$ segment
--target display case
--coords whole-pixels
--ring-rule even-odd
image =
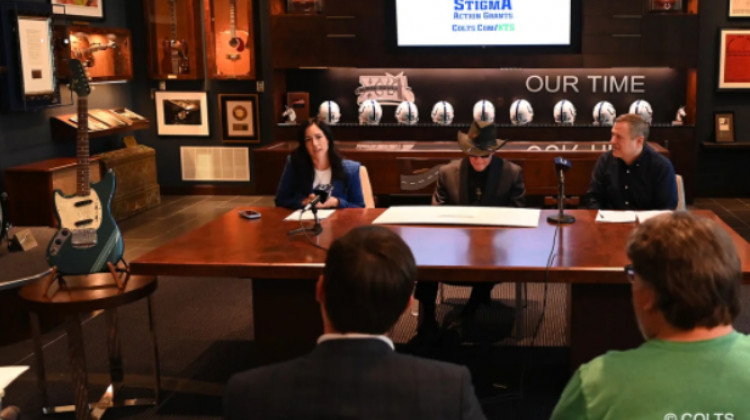
[[[133,76],[132,63],[131,34],[128,29],[112,28],[97,28],[85,26],[56,26],[55,31],[55,42],[56,72],[59,79],[68,79],[67,58],[75,58],[81,61],[91,82],[123,80],[131,80]]]
[[[255,57],[252,0],[204,0],[206,37],[207,63],[209,77],[215,79],[254,79],[256,74],[255,65]]]
[[[149,52],[148,56],[149,74],[152,79],[203,79],[203,47],[200,32],[200,17],[199,0],[144,0],[144,9],[147,27]]]

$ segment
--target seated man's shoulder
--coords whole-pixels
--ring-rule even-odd
[[[658,164],[672,166],[672,164],[669,158],[663,154],[656,151],[652,149],[650,149],[650,153],[651,157],[653,163],[657,163]]]
[[[294,372],[299,370],[298,366],[303,363],[301,358],[288,361],[254,368],[234,374],[230,379],[229,384],[241,384],[239,383],[250,384],[255,383],[262,384],[269,379],[274,377],[285,376],[286,372]]]
[[[411,365],[413,370],[431,376],[447,378],[449,377],[456,378],[468,373],[468,369],[466,367],[447,362],[424,358],[407,354],[399,353],[394,353],[394,361],[398,363]]]

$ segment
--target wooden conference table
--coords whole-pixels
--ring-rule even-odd
[[[635,347],[642,341],[635,322],[630,300],[630,287],[623,272],[623,266],[628,263],[624,250],[627,237],[635,224],[595,223],[596,210],[567,210],[577,218],[574,224],[563,226],[554,238],[555,226],[545,220],[555,210],[542,210],[538,228],[493,228],[489,227],[389,225],[412,249],[419,268],[419,279],[427,281],[479,281],[544,282],[548,256],[554,239],[556,245],[548,281],[569,284],[567,321],[572,367],[608,350]],[[287,236],[288,231],[299,226],[298,222],[282,221],[290,212],[282,208],[246,207],[262,213],[262,219],[247,220],[238,216],[236,209],[138,258],[130,264],[134,274],[252,278],[252,302],[256,344],[278,359],[303,353],[311,348],[321,331],[319,310],[315,300],[314,285],[324,266],[326,252],[313,246],[302,236]],[[341,209],[321,222],[324,231],[312,240],[327,249],[334,240],[357,226],[369,224],[385,209]],[[733,238],[742,261],[743,282],[750,283],[750,244],[721,222]],[[721,221],[710,211],[694,211],[701,215]]]

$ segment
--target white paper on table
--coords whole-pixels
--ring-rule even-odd
[[[310,220],[314,220],[314,216],[311,210],[304,213],[300,220],[300,214],[302,210],[297,210],[285,218],[284,221],[297,221],[301,220],[305,221]],[[321,209],[317,211],[318,215],[318,219],[322,220],[328,217],[334,213],[335,209]]]
[[[373,224],[443,224],[466,225],[503,226],[520,227],[538,227],[541,210],[537,209],[499,207],[457,206],[395,206],[389,208],[373,221]]]
[[[636,222],[636,212],[628,210],[624,211],[606,210],[599,210],[596,217],[596,222],[607,223],[632,223]]]
[[[4,394],[4,389],[11,383],[19,376],[24,372],[29,369],[29,366],[4,366],[0,368],[0,399]]]
[[[662,214],[668,213],[672,213],[672,210],[652,210],[650,211],[641,211],[637,212],[637,216],[639,223],[642,223],[651,218]]]

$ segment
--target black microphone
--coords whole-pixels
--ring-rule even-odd
[[[560,182],[564,184],[564,173],[568,171],[572,166],[570,161],[562,157],[555,157],[554,162],[556,171]]]
[[[563,213],[565,195],[564,190],[565,179],[564,174],[572,167],[571,162],[563,157],[555,157],[554,160],[555,169],[558,176],[559,185],[558,198],[558,215],[548,216],[547,221],[554,223],[571,223],[575,222],[575,217],[567,214]]]
[[[327,201],[331,194],[333,190],[333,185],[329,184],[322,184],[317,186],[313,188],[313,193],[316,196],[303,208],[303,212],[313,209],[319,202],[323,202]]]

